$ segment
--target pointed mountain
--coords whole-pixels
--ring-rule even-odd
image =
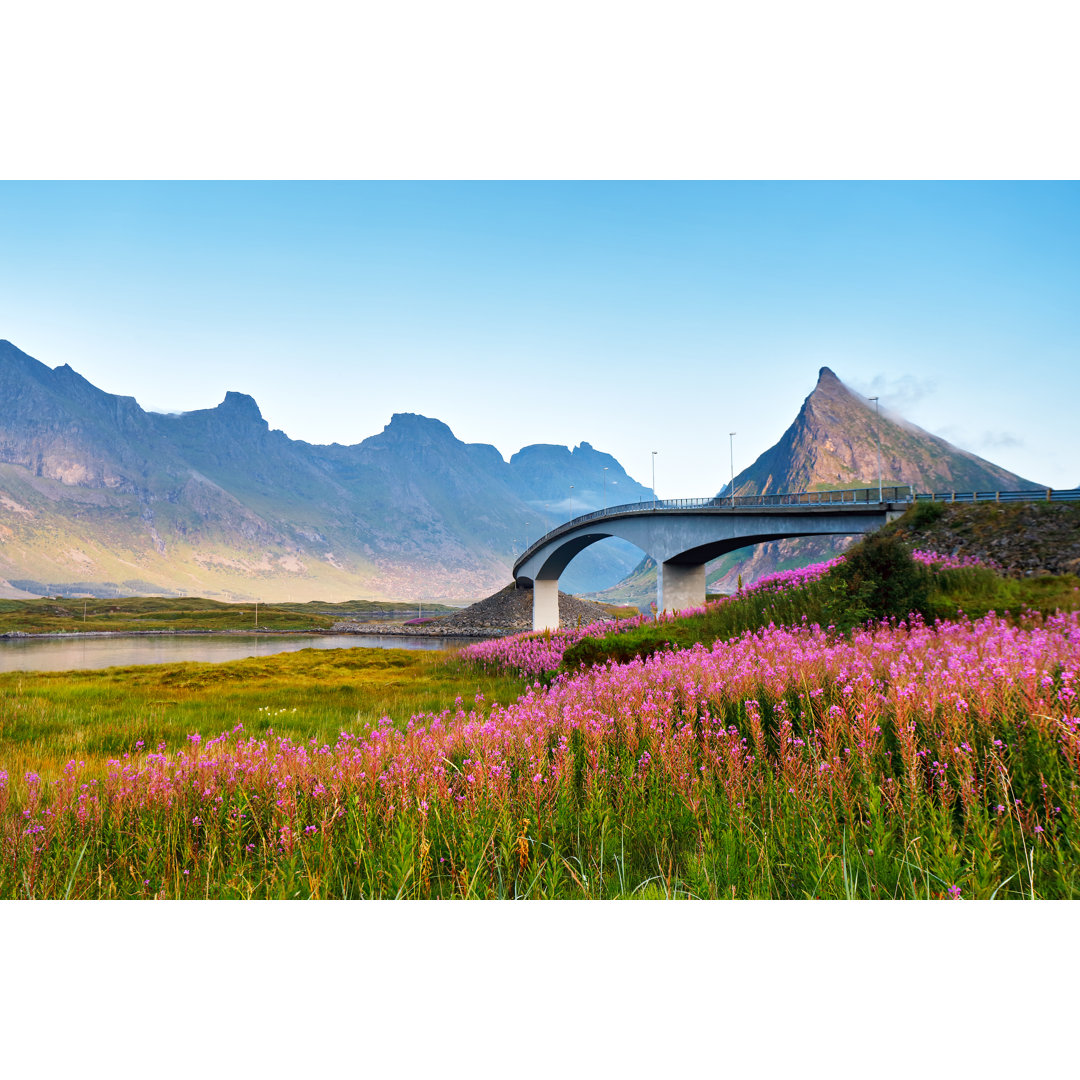
[[[1041,486],[951,444],[888,411],[876,412],[874,404],[848,388],[827,366],[819,370],[817,384],[804,401],[798,415],[776,443],[733,479],[737,496],[845,488],[877,487],[879,442],[882,486],[907,485],[918,491],[985,491],[1037,489]],[[837,536],[771,542],[730,553],[709,566],[707,576],[710,592],[734,592],[740,579],[745,585],[767,574],[828,559],[845,549],[854,538]],[[594,599],[610,602],[633,602],[645,608],[655,597],[655,568],[645,559],[617,586],[591,594]],[[730,483],[717,494],[728,495]]]
[[[1040,486],[931,434],[883,409],[878,416],[872,403],[849,389],[828,367],[821,368],[815,389],[807,396],[795,420],[775,445],[734,478],[736,495],[764,494],[878,485],[878,437],[880,441],[881,478],[884,485],[908,485],[919,491],[1030,490]]]

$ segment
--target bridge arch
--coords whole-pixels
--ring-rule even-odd
[[[612,536],[627,540],[652,557],[658,565],[657,609],[677,611],[705,602],[705,564],[728,552],[767,541],[808,536],[857,534],[872,531],[905,510],[911,499],[910,489],[885,489],[879,502],[877,489],[840,492],[822,492],[743,497],[732,500],[671,500],[621,506],[576,518],[557,527],[528,548],[514,563],[514,580],[533,587],[533,625],[536,630],[558,627],[558,579],[572,559],[589,545]]]

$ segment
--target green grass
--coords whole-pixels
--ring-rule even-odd
[[[938,570],[935,575],[935,590],[932,599],[935,615],[945,618],[955,616],[958,610],[974,619],[990,612],[1019,614],[1024,609],[1046,615],[1058,610],[1073,610],[1080,606],[1080,577],[1070,574],[1020,578],[1005,577],[988,568],[973,567],[950,570]]]
[[[826,619],[830,591],[825,583],[815,582],[799,590],[783,594],[752,593],[730,597],[720,603],[708,604],[703,613],[685,616],[670,621],[648,622],[628,632],[614,633],[598,638],[587,638],[568,649],[564,655],[563,669],[568,671],[613,659],[623,663],[635,656],[647,656],[664,649],[688,648],[698,643],[707,643],[736,636],[772,622],[778,625],[799,622],[804,615],[813,623]]]
[[[831,797],[795,797],[767,770],[735,805],[716,781],[690,801],[673,776],[659,769],[647,786],[635,781],[635,751],[616,736],[599,744],[592,774],[565,788],[541,811],[527,801],[482,802],[457,813],[424,817],[408,806],[395,813],[347,795],[331,809],[337,816],[328,829],[327,805],[300,793],[296,819],[321,827],[316,840],[277,847],[278,818],[271,808],[233,797],[212,820],[196,797],[187,811],[106,814],[98,826],[67,848],[54,844],[42,861],[0,862],[0,896],[95,898],[783,898],[942,899],[958,880],[967,899],[1080,896],[1080,863],[1071,845],[1075,797],[1069,797],[1061,824],[1036,844],[1013,815],[998,815],[989,804],[959,816],[922,797],[904,813],[887,812],[870,774],[856,812]],[[59,749],[68,722],[83,730],[91,713],[103,740],[93,752],[118,755],[132,736],[175,743],[193,719],[205,734],[271,706],[274,731],[330,741],[356,707],[370,719],[386,708],[400,721],[406,713],[479,691],[507,700],[521,688],[510,682],[483,681],[431,656],[291,654],[274,664],[184,665],[28,679],[18,693],[39,700],[45,711],[1,744]],[[1001,801],[1037,799],[1044,775],[1056,790],[1065,786],[1054,747],[1027,746],[1013,756],[1010,788]],[[128,723],[144,709],[120,704],[125,692],[144,705],[165,704],[153,695],[173,692],[176,709]],[[734,702],[724,720],[754,738],[747,711]],[[1021,733],[1024,719],[1020,714],[997,721]],[[571,750],[584,759],[586,746],[572,737]],[[761,696],[763,714],[775,704]]]
[[[256,607],[254,603],[229,603],[201,598],[174,598],[137,597],[120,599],[75,598],[24,600],[0,600],[0,634],[13,632],[34,633],[82,632],[197,631],[254,630],[256,626]],[[258,604],[257,629],[299,632],[330,629],[335,621],[347,618],[369,619],[372,615],[411,611],[407,606],[387,602],[365,601],[327,603],[326,602]],[[424,605],[429,612],[447,612],[453,609],[437,605]]]
[[[163,743],[169,752],[183,747],[189,734],[215,735],[242,723],[246,732],[257,734],[269,728],[292,737],[333,742],[341,731],[360,732],[386,714],[399,724],[415,714],[448,708],[459,695],[469,702],[480,692],[490,701],[510,702],[520,693],[524,681],[512,676],[476,673],[448,661],[449,654],[414,650],[353,648],[337,650],[309,649],[223,663],[184,663],[62,672],[16,672],[0,674],[0,767],[16,778],[29,769],[51,780],[72,757],[84,761],[98,773],[107,759],[133,750],[140,741],[152,749]]]

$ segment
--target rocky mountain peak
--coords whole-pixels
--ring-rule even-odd
[[[217,406],[217,410],[235,419],[267,425],[254,398],[244,393],[229,390],[221,403]]]
[[[394,413],[378,439],[389,442],[451,442],[456,441],[452,431],[445,423],[436,419],[413,413]]]
[[[878,479],[878,443],[882,485],[909,485],[921,491],[1017,490],[1039,486],[882,410],[879,414],[870,400],[851,390],[828,367],[821,367],[816,386],[804,401],[797,417],[776,444],[735,477],[736,494],[758,494],[846,487],[876,486]]]

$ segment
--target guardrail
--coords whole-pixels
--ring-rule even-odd
[[[915,501],[962,503],[994,501],[992,502],[1048,501],[1071,501],[1080,500],[1080,489],[1054,489],[1046,488],[1020,491],[918,493],[913,496]]]
[[[654,513],[695,509],[722,511],[793,506],[871,506],[889,503],[934,502],[964,503],[969,502],[1065,501],[1080,500],[1080,489],[1035,489],[1022,491],[915,493],[909,486],[889,486],[880,489],[876,487],[842,490],[725,497],[717,496],[701,499],[647,500],[614,506],[579,516],[561,524],[532,543],[514,562],[515,567],[552,539],[590,521],[617,515]]]

